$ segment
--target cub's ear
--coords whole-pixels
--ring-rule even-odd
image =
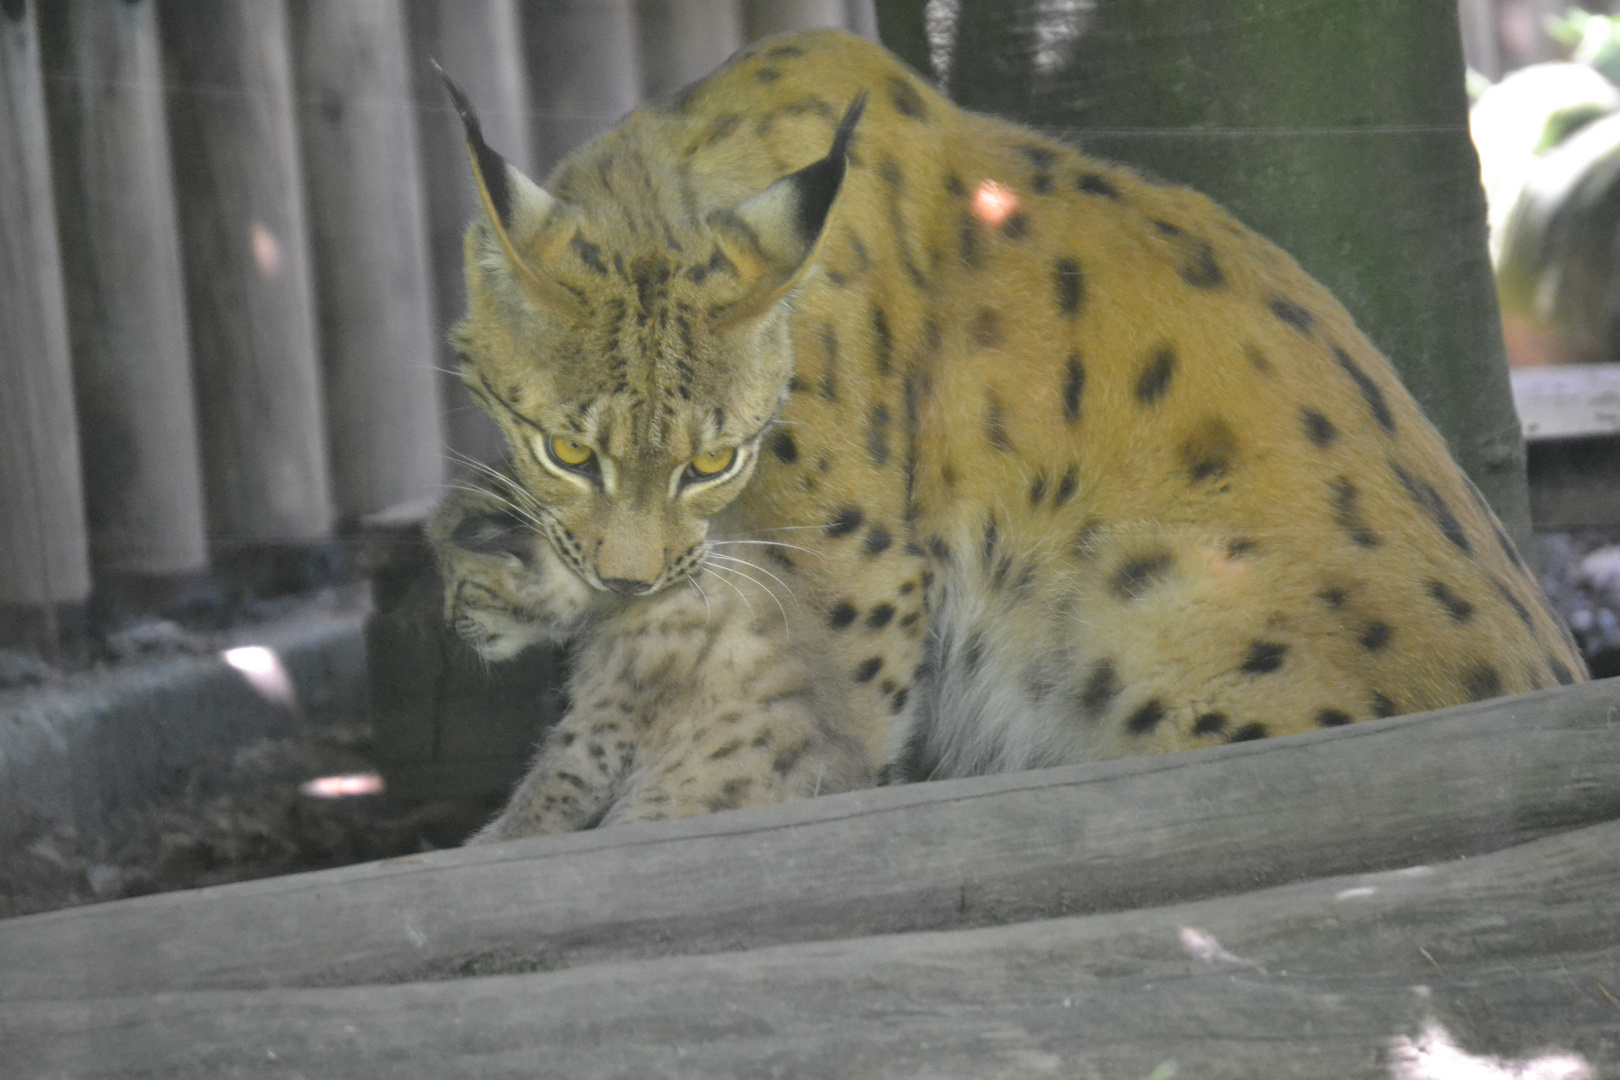
[[[837,128],[827,156],[783,178],[730,210],[713,216],[721,243],[745,279],[758,278],[758,285],[726,314],[729,319],[760,313],[798,284],[807,268],[846,173],[849,143],[867,102],[864,90],[853,99]]]
[[[491,229],[517,276],[528,286],[546,295],[557,294],[563,299],[568,296],[553,284],[533,260],[544,257],[548,231],[555,234],[567,231],[556,227],[575,217],[570,208],[544,190],[485,143],[479,121],[465,93],[434,60],[462,122],[475,185]]]

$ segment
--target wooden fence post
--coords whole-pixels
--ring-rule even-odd
[[[539,159],[536,163],[539,173],[549,172],[566,154],[614,125],[641,100],[639,60],[632,0],[531,0],[522,10],[525,47],[536,110],[534,130]]]
[[[442,423],[434,365],[432,292],[429,284],[423,198],[402,13],[398,0],[291,0],[289,11],[326,390],[328,444],[336,505],[344,522],[434,494],[443,478]]]
[[[303,204],[301,163],[295,128],[284,0],[160,0],[159,17],[169,95],[169,116],[191,330],[207,511],[216,554],[319,541],[330,536],[332,514]]]
[[[147,579],[200,573],[208,563],[186,312],[154,5],[148,0],[117,4],[57,3],[41,7],[40,23],[51,131],[53,171],[68,309],[92,559],[99,589],[111,579]]]
[[[12,0],[0,6],[0,193],[0,362],[0,644],[42,645],[53,655],[59,646],[62,608],[79,606],[89,596],[90,576],[60,261],[54,211],[38,39],[32,0]]]
[[[466,229],[480,209],[472,182],[461,123],[451,106],[442,79],[429,60],[436,60],[476,103],[486,140],[514,165],[533,176],[528,78],[521,45],[519,12],[515,0],[407,0],[409,62],[417,103],[420,166],[426,198],[429,243],[435,293],[437,351],[446,442],[453,452],[483,461],[495,461],[506,454],[504,439],[495,424],[469,396],[456,373],[460,360],[448,345],[447,333],[466,312],[462,241]]]
[[[649,99],[660,98],[709,73],[743,44],[741,13],[738,0],[637,0],[636,13],[642,65],[643,91]]]

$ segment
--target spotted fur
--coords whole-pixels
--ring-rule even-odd
[[[647,755],[632,736],[606,800],[624,800],[657,759],[699,792],[679,812],[810,794],[805,783],[765,786],[776,767],[696,738],[735,714],[747,738],[777,740],[770,701],[735,672],[794,671],[823,695],[790,723],[860,752],[837,773],[845,787],[882,774],[953,775],[1180,749],[1319,729],[1585,678],[1580,658],[1501,529],[1386,362],[1336,301],[1283,254],[1194,191],[1155,183],[1017,125],[959,110],[876,45],[820,30],[757,45],[672,100],[646,107],[561,165],[543,190],[498,160],[469,128],[488,213],[468,233],[469,316],[457,332],[466,381],[505,430],[532,516],[558,566],[613,605],[614,619],[585,622],[580,668],[626,716],[685,716],[691,741]],[[545,448],[557,436],[591,449],[596,472],[561,467]],[[690,462],[730,448],[736,459],[725,477],[688,482]],[[509,810],[509,833],[564,826]],[[555,784],[558,765],[549,755],[524,786]],[[567,732],[595,705],[578,694]]]

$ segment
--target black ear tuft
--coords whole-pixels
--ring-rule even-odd
[[[512,200],[505,159],[487,145],[482,135],[480,123],[466,95],[436,61],[431,61],[443,79],[463,124],[468,146],[472,153],[479,178],[501,226],[506,229],[512,228]]]
[[[806,246],[812,245],[820,232],[846,172],[848,145],[866,104],[867,96],[863,89],[852,100],[837,128],[830,150],[825,157],[785,178],[796,187],[798,195],[798,232]]]

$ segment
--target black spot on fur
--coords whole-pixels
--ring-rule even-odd
[[[1442,582],[1430,580],[1427,587],[1429,594],[1444,607],[1449,617],[1460,623],[1466,623],[1471,619],[1474,609],[1472,604],[1459,596],[1448,586]]]
[[[772,437],[771,450],[781,463],[791,465],[797,461],[798,455],[797,446],[790,433],[783,431],[779,431]]]
[[[1264,724],[1255,722],[1243,725],[1232,734],[1228,741],[1232,743],[1265,739],[1269,736],[1269,731]]]
[[[1088,718],[1097,719],[1123,690],[1112,662],[1106,659],[1097,662],[1092,668],[1080,693],[1079,702],[1084,713]]]
[[[985,433],[987,441],[997,450],[1003,452],[1013,452],[1015,448],[1006,426],[1003,410],[999,396],[993,391],[988,391],[985,418]]]
[[[1380,651],[1388,645],[1393,635],[1393,630],[1388,624],[1380,621],[1374,621],[1365,628],[1360,638],[1361,645],[1369,651]]]
[[[892,360],[893,340],[891,331],[884,309],[874,306],[871,311],[871,320],[874,337],[874,364],[877,374],[881,377],[887,377],[890,372]]]
[[[1378,546],[1382,540],[1360,519],[1359,502],[1359,491],[1349,479],[1341,476],[1330,481],[1333,497],[1333,511],[1335,523],[1346,531],[1353,543],[1360,547],[1369,548]]]
[[[1085,379],[1085,372],[1078,354],[1071,354],[1065,364],[1062,392],[1063,412],[1065,420],[1070,423],[1076,422],[1079,418]]]
[[[829,625],[835,629],[843,629],[850,625],[858,615],[857,609],[850,603],[846,601],[837,604],[829,614]]]
[[[1077,179],[1075,186],[1078,191],[1100,197],[1116,200],[1120,198],[1119,192],[1113,183],[1101,175],[1088,173],[1080,175]]]
[[[1308,439],[1319,448],[1325,449],[1335,442],[1338,436],[1337,429],[1325,415],[1310,408],[1303,408],[1301,412],[1304,429]]]
[[[575,233],[570,242],[571,247],[585,266],[593,272],[599,275],[605,275],[609,272],[607,266],[601,255],[601,250],[599,246],[585,240],[579,233]]]
[[[980,262],[979,224],[971,213],[963,212],[960,216],[958,231],[958,253],[963,264],[971,269],[976,269]]]
[[[1460,523],[1443,498],[1431,484],[1413,477],[1398,463],[1390,461],[1390,468],[1409,497],[1431,515],[1447,540],[1464,553],[1472,554],[1471,545]]]
[[[1134,557],[1122,564],[1109,581],[1110,590],[1119,600],[1132,601],[1140,599],[1167,577],[1173,565],[1173,556],[1167,551],[1156,551]]]
[[[1392,434],[1397,428],[1382,389],[1340,346],[1334,345],[1333,350],[1335,358],[1341,367],[1350,377],[1365,400],[1370,412],[1379,425]]]
[[[1204,422],[1183,444],[1181,448],[1184,464],[1191,482],[1197,484],[1226,477],[1231,470],[1237,451],[1236,437],[1224,421],[1212,418]]]
[[[1347,713],[1342,710],[1334,708],[1323,708],[1318,711],[1315,717],[1316,723],[1322,727],[1332,727],[1343,726],[1351,723],[1353,718]]]
[[[773,762],[772,767],[777,774],[784,778],[789,775],[807,748],[806,744],[802,744],[786,749],[777,756]]]
[[[1289,647],[1285,644],[1255,639],[1251,644],[1247,655],[1240,669],[1244,673],[1253,675],[1274,673],[1283,665]]]
[[[867,626],[872,629],[880,629],[886,626],[893,618],[895,614],[895,609],[892,605],[885,603],[874,607],[868,615]]]
[[[1383,718],[1397,715],[1398,709],[1394,702],[1381,692],[1374,692],[1372,699],[1372,709],[1374,717]]]
[[[1500,579],[1492,576],[1491,580],[1493,585],[1505,602],[1512,608],[1522,624],[1534,633],[1535,627],[1533,619],[1529,610]]]
[[[1549,658],[1549,668],[1555,681],[1560,685],[1572,685],[1575,681],[1575,676],[1567,665],[1554,658]]]
[[[1211,244],[1207,241],[1199,240],[1196,249],[1189,254],[1189,260],[1182,267],[1180,273],[1183,280],[1190,286],[1203,290],[1213,290],[1221,288],[1225,283],[1224,275],[1215,256]]]
[[[831,538],[840,538],[846,536],[860,528],[864,521],[864,514],[858,508],[846,507],[838,510],[833,521],[825,527],[826,535]]]
[[[1132,735],[1144,735],[1149,733],[1161,722],[1165,715],[1165,709],[1160,699],[1150,699],[1130,714],[1126,721],[1126,728]]]
[[[887,463],[889,456],[889,438],[890,414],[886,406],[880,403],[873,406],[868,417],[866,440],[866,447],[869,458],[874,467],[883,467]]]
[[[1074,494],[1077,488],[1078,480],[1076,467],[1070,466],[1063,475],[1054,494],[1052,503],[1054,510],[1066,503]]]
[[[772,67],[762,67],[755,72],[757,81],[764,84],[770,84],[779,80],[783,77],[783,73],[779,69]]]
[[[1199,715],[1195,720],[1192,730],[1193,735],[1207,735],[1219,733],[1228,725],[1228,719],[1226,715],[1216,710]]]
[[[1044,498],[1046,487],[1046,477],[1042,474],[1037,474],[1032,480],[1029,490],[1029,500],[1031,507],[1038,507]]]
[[[1314,324],[1314,316],[1305,308],[1285,298],[1273,296],[1268,302],[1270,308],[1277,318],[1297,331],[1308,334]]]
[[[976,314],[969,328],[970,337],[975,345],[981,348],[995,348],[1003,344],[1004,338],[1000,314],[992,308],[981,308]]]
[[[1022,239],[1028,229],[1028,219],[1022,211],[1014,211],[1005,220],[1001,226],[1001,230],[1004,236],[1011,240],[1016,241]]]
[[[1500,676],[1495,667],[1479,662],[1465,673],[1462,680],[1464,690],[1470,701],[1482,701],[1499,696],[1504,692]]]
[[[1174,351],[1168,346],[1160,346],[1138,376],[1134,391],[1136,399],[1143,405],[1153,404],[1162,398],[1169,388],[1176,366],[1176,357]]]
[[[998,541],[998,528],[996,518],[992,514],[987,520],[982,542],[981,554],[984,567],[988,569],[994,562],[996,557]]]
[[[868,533],[863,546],[864,552],[870,556],[878,555],[889,549],[892,543],[892,534],[882,527],[874,526]]]
[[[869,683],[883,666],[883,658],[874,656],[862,662],[855,670],[854,679],[857,683]]]
[[[891,699],[891,714],[897,714],[903,711],[909,698],[909,688],[903,687],[895,691]]]
[[[907,80],[897,77],[891,77],[888,82],[890,98],[897,111],[913,120],[924,122],[928,119],[926,107],[922,97],[915,87]]]
[[[1077,261],[1069,257],[1062,257],[1056,260],[1054,271],[1054,279],[1057,301],[1060,313],[1067,317],[1074,317],[1078,315],[1084,296],[1084,279]]]

